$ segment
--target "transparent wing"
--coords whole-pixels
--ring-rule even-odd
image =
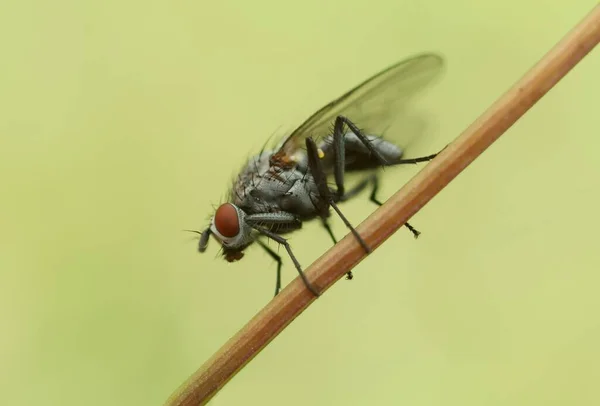
[[[381,135],[398,118],[398,114],[409,99],[428,84],[443,71],[444,61],[442,57],[436,54],[427,53],[416,55],[395,64],[373,76],[332,102],[323,107],[309,118],[286,138],[281,145],[278,154],[292,156],[301,149],[305,149],[305,138],[312,137],[318,145],[321,139],[331,134],[332,126],[336,117],[343,114],[368,134]]]

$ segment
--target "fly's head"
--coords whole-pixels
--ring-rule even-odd
[[[221,244],[224,257],[229,262],[233,262],[241,259],[244,254],[243,250],[252,243],[252,229],[244,220],[246,213],[234,204],[228,203],[223,203],[216,211],[211,221],[211,225],[205,230],[201,234],[199,246],[199,252],[204,252],[207,248],[209,237],[212,234]]]

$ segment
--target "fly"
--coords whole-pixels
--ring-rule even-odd
[[[275,295],[281,290],[282,258],[263,241],[270,238],[284,247],[307,288],[315,295],[320,294],[308,280],[284,235],[300,229],[305,221],[319,218],[334,244],[338,243],[329,224],[331,209],[339,216],[368,254],[371,249],[340,210],[338,204],[350,199],[368,187],[371,188],[370,200],[377,205],[383,204],[377,199],[378,175],[373,171],[381,167],[426,162],[434,158],[437,154],[408,159],[404,159],[402,147],[382,138],[383,131],[391,125],[406,100],[433,80],[444,68],[443,58],[435,54],[428,53],[414,56],[399,62],[378,73],[320,109],[290,134],[282,139],[277,147],[270,151],[262,151],[251,158],[232,184],[227,201],[218,207],[209,224],[203,231],[194,231],[200,235],[199,252],[205,252],[211,235],[221,244],[223,257],[229,262],[239,261],[249,246],[257,242],[277,263]],[[343,176],[355,172],[362,176],[361,181],[348,189]],[[420,233],[406,222],[406,227],[417,237]],[[335,187],[327,182],[332,175]],[[346,278],[353,279],[350,271]]]

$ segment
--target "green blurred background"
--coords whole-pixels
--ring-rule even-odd
[[[431,120],[415,154],[435,152],[452,140],[528,69],[597,3],[586,0],[563,2],[509,0],[502,2],[343,1],[321,2],[87,1],[4,0],[0,8],[0,190],[0,405],[158,405],[271,298],[276,265],[259,249],[250,249],[242,262],[230,265],[218,257],[214,240],[205,256],[197,253],[195,240],[181,229],[202,227],[244,159],[274,133],[281,136],[322,105],[389,64],[417,52],[436,51],[447,57],[447,73],[418,103]],[[276,339],[214,398],[212,405],[306,405],[587,405],[600,403],[600,356],[598,216],[600,50],[595,50],[499,141],[410,221],[423,233],[418,242],[402,229],[356,269],[354,282],[340,281]],[[292,244],[302,264],[308,265],[331,244],[317,223],[292,236]],[[386,199],[420,168],[396,169],[383,185],[381,196]],[[375,208],[364,198],[345,205],[347,215],[356,225]],[[286,258],[285,284],[297,276]],[[347,234],[341,221],[334,221],[336,235]]]

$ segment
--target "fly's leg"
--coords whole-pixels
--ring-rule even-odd
[[[323,218],[322,220],[322,224],[325,229],[332,240],[335,246],[336,243],[337,245],[337,240],[333,233],[333,232],[329,223],[326,219]]]
[[[286,239],[281,236],[266,229],[257,226],[253,226],[254,230],[255,229],[263,235],[271,239],[284,246],[287,252],[295,266],[300,276],[308,290],[309,290],[316,296],[320,295],[317,291],[311,284],[306,277],[300,265],[292,251],[290,246]]]
[[[440,153],[449,146],[447,144],[440,152],[425,156],[409,159],[399,159],[393,162],[394,165],[403,164],[414,164],[423,162],[427,162],[435,158]]]
[[[322,222],[323,226],[326,230],[332,240],[335,246],[336,243],[337,245],[337,240],[334,235],[330,225],[328,221],[324,218],[322,218]],[[350,270],[347,274],[346,279],[350,280],[353,279],[353,274]]]
[[[368,177],[367,177],[360,182],[351,189],[346,192],[345,192],[343,196],[340,196],[339,201],[343,202],[349,200],[354,197],[360,193],[371,183],[372,183],[372,179],[370,179],[376,175],[372,175]]]
[[[377,176],[373,175],[371,180],[372,184],[372,191],[370,195],[370,201],[378,205],[380,207],[383,203],[378,200],[377,197],[377,193],[379,186],[379,181]],[[418,238],[420,234],[420,232],[407,222],[404,225],[411,231],[414,237],[414,238]]]
[[[371,253],[371,249],[341,212],[336,203],[332,192],[329,188],[324,170],[318,154],[318,149],[313,139],[309,137],[306,140],[308,164],[309,168],[314,179],[320,195],[322,199],[326,201],[328,205],[332,207],[345,224],[351,231],[357,240],[367,253]],[[322,213],[323,218],[326,213]]]
[[[435,153],[435,154],[428,155],[426,156],[408,159],[399,159],[393,162],[394,165],[399,164],[414,164],[423,162],[427,162],[431,160],[436,157],[439,153]]]
[[[282,226],[298,228],[302,225],[293,214],[285,212],[278,212],[274,213],[255,214],[247,216],[244,221],[249,226],[256,230],[261,234],[271,239],[284,246],[288,254],[295,266],[300,276],[308,290],[312,292],[316,296],[320,295],[318,292],[307,279],[287,240],[280,235],[262,226],[273,227]]]
[[[373,174],[362,181],[354,187],[348,191],[342,196],[340,197],[340,201],[344,201],[348,200],[352,198],[361,192],[370,184],[372,185],[372,191],[369,200],[379,206],[384,204],[377,199],[377,193],[379,185],[379,179],[377,175]],[[405,225],[413,234],[416,239],[421,233],[413,227],[407,222]]]
[[[338,198],[338,200],[342,202],[346,201],[355,196],[361,192],[372,182],[371,177],[367,177],[367,178],[363,180],[358,184],[348,191],[343,195]],[[353,276],[350,271],[347,275],[347,279],[351,279],[354,277]],[[373,177],[376,175],[372,175]],[[367,252],[369,252],[368,249]]]
[[[415,239],[417,239],[421,233],[410,224],[407,221],[404,225],[410,230],[413,235]]]
[[[325,172],[319,156],[318,149],[313,139],[309,137],[306,140],[308,163],[309,168],[317,186],[320,196],[333,208],[367,253],[371,253],[372,250],[354,228],[342,213],[338,207],[335,201],[341,201],[345,194],[344,181],[345,159],[345,139],[344,127],[346,124],[352,132],[365,146],[369,151],[383,165],[404,164],[422,162],[433,159],[437,154],[433,154],[426,157],[404,160],[397,160],[394,162],[387,162],[358,127],[347,118],[343,116],[338,116],[335,121],[333,133],[334,175],[336,186],[335,196],[328,186]],[[407,226],[414,234],[416,230],[407,224]],[[322,207],[321,210],[326,210],[328,207]],[[320,213],[323,218],[325,213]]]
[[[273,296],[277,296],[281,288],[281,276],[282,260],[280,256],[273,250],[269,247],[262,241],[258,239],[257,242],[266,252],[277,264],[276,282],[275,295]]]

